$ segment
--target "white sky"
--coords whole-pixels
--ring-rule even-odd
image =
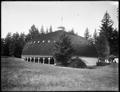
[[[91,34],[92,33],[93,33],[95,29],[99,29],[100,24],[101,26],[101,21],[106,11],[107,10],[111,17],[114,22],[114,26],[115,28],[118,27],[118,23],[117,12],[118,2],[116,1],[65,1],[44,1],[46,2],[41,1],[37,2],[39,1],[32,2],[34,1],[29,2],[27,1],[3,1],[1,7],[1,20],[2,18],[1,25],[1,29],[2,27],[1,33],[1,37],[5,37],[9,31],[10,32],[12,33],[19,32],[19,33],[24,32],[26,35],[29,31],[30,27],[34,24],[39,30],[43,24],[44,28],[45,29],[51,25],[52,25],[54,31],[55,29],[56,31],[57,27],[64,25],[67,30],[74,29],[75,33],[78,33],[78,35],[83,36],[87,26]],[[63,18],[63,23],[61,20],[62,16]]]

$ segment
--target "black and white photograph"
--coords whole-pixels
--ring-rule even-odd
[[[1,91],[119,91],[119,30],[119,1],[1,1]]]

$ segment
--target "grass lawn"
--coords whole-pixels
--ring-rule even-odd
[[[40,64],[27,62],[21,59],[9,57],[10,58],[1,58],[1,85],[2,91],[8,91],[6,90],[13,91],[54,91],[58,90],[62,91],[67,90],[67,91],[71,90],[75,91],[90,90],[96,91],[94,90],[102,90],[117,91],[118,89],[118,64],[113,64],[105,66],[99,67],[97,67],[93,69],[86,69],[68,68],[51,65],[44,64]]]

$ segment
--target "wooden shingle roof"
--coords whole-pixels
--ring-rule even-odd
[[[43,35],[40,37],[36,39],[34,39],[30,41],[27,43],[26,44],[23,50],[22,55],[53,55],[54,44],[56,40],[57,41],[58,40],[60,36],[63,32],[64,31],[57,31]],[[97,53],[95,48],[92,44],[91,46],[90,44],[87,40],[80,36],[73,35],[66,32],[65,33],[70,36],[71,40],[71,42],[75,50],[75,51],[74,55],[85,56],[91,56],[96,57],[97,55]]]

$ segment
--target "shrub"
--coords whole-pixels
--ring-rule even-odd
[[[111,63],[101,62],[97,62],[96,65],[98,66],[102,66],[109,65]]]
[[[83,60],[78,58],[74,58],[76,59],[71,59],[69,65],[68,64],[69,67],[80,68],[86,68],[87,66]]]
[[[115,57],[114,55],[110,55],[108,58],[108,60],[112,63]]]

